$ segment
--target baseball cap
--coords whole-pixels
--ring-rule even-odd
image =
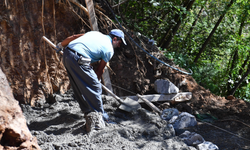
[[[124,35],[123,31],[122,31],[119,29],[115,29],[111,30],[109,34],[111,34],[115,36],[120,37],[125,45],[127,45],[125,39],[124,40]]]

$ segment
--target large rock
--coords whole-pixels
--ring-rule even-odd
[[[179,136],[187,145],[192,146],[196,146],[206,141],[204,139],[200,134],[198,134],[194,132],[185,131],[184,133],[183,133]]]
[[[0,108],[0,141],[1,141],[0,145],[0,149],[18,149],[39,150],[40,148],[37,143],[37,142],[36,138],[32,136],[26,124],[26,121],[21,109],[19,105],[17,100],[15,100],[13,96],[12,91],[6,78],[0,67],[0,99],[1,103]]]
[[[160,94],[170,94],[177,93],[179,92],[179,88],[177,87],[171,82],[167,80],[161,79],[157,79],[154,83],[155,91]]]
[[[162,111],[161,118],[168,121],[169,120],[174,116],[178,116],[179,114],[179,113],[178,109],[172,108],[168,108],[170,109],[165,109]]]
[[[191,127],[197,125],[197,123],[196,118],[192,115],[186,112],[182,112],[179,116],[173,116],[171,119],[170,121],[169,119],[169,123],[173,124],[173,126],[176,130],[183,129],[189,127]]]

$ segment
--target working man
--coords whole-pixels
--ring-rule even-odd
[[[126,45],[124,34],[121,30],[117,29],[112,29],[108,36],[97,31],[91,31],[84,34],[80,34],[71,36],[67,38],[63,41],[57,45],[57,52],[65,47],[63,55],[63,63],[67,71],[74,94],[81,108],[85,115],[86,123],[86,127],[87,133],[94,129],[100,129],[105,127],[104,121],[107,121],[109,118],[108,114],[104,111],[103,107],[103,103],[101,98],[102,90],[102,86],[100,82],[101,77],[104,71],[104,69],[107,63],[112,57],[114,53],[114,49],[121,46],[122,42]],[[95,72],[90,64],[95,62],[99,62],[99,63]]]

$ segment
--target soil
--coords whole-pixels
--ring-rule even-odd
[[[192,92],[192,96],[191,100],[180,103],[158,102],[153,103],[162,110],[169,108],[176,108],[181,112],[187,112],[197,117],[198,124],[196,126],[176,131],[172,128],[168,126],[168,122],[160,118],[158,114],[152,111],[146,104],[142,103],[142,108],[129,113],[118,109],[119,103],[116,99],[110,97],[103,93],[104,108],[112,119],[116,124],[107,124],[106,128],[102,130],[87,133],[84,126],[85,120],[71,90],[64,94],[54,94],[56,102],[53,104],[44,104],[39,107],[32,107],[28,105],[21,105],[27,120],[28,127],[33,135],[37,137],[38,143],[42,149],[158,149],[196,149],[195,147],[189,146],[182,141],[178,136],[186,130],[200,134],[205,140],[211,142],[219,147],[219,149],[228,150],[245,150],[250,148],[249,103],[231,96],[227,98],[218,96],[213,94],[208,90],[198,85],[190,75],[186,75],[168,67],[156,62],[143,51],[135,47],[124,47],[115,51],[115,54],[110,63],[110,67],[109,71],[114,91],[119,97],[138,94],[155,94],[153,81],[160,78],[169,80],[177,86],[181,92]],[[171,61],[166,59],[162,53],[158,51],[155,47],[145,42],[147,51],[167,63],[184,71],[184,69],[180,68]],[[203,117],[199,119],[198,114]],[[205,116],[210,118],[204,118]]]
[[[202,135],[206,141],[209,141],[215,144],[221,149],[250,149],[250,135],[249,137],[250,128],[249,124],[250,104],[247,102],[232,96],[224,97],[218,96],[196,83],[195,79],[191,75],[187,75],[163,65],[145,53],[145,51],[174,67],[183,71],[188,72],[186,69],[180,68],[170,60],[167,59],[162,52],[148,42],[147,43],[147,38],[143,37],[137,38],[136,42],[139,43],[144,50],[139,47],[122,49],[116,53],[111,62],[114,73],[115,72],[119,72],[119,74],[112,74],[112,84],[116,84],[114,91],[120,94],[129,95],[128,90],[123,89],[129,89],[131,95],[131,91],[142,94],[154,94],[155,92],[153,83],[157,79],[165,79],[170,81],[176,85],[180,90],[180,92],[192,92],[192,97],[190,101],[182,103],[169,103],[165,102],[159,103],[153,103],[162,110],[168,108],[176,108],[181,112],[187,112],[197,116],[197,114],[204,115],[209,114],[210,117],[214,117],[214,119],[207,120],[200,118],[201,119],[197,126],[189,130]],[[119,64],[123,66],[119,70]],[[135,82],[128,82],[132,79]],[[134,51],[129,51],[129,49],[134,49]],[[132,33],[129,34],[133,37]]]
[[[44,150],[57,149],[97,149],[95,150],[104,149],[175,149],[173,148],[182,149],[189,149],[187,145],[175,136],[174,130],[168,129],[166,121],[160,119],[159,116],[142,108],[129,113],[118,109],[119,103],[111,97],[103,97],[104,103],[104,107],[110,117],[116,124],[106,124],[106,128],[102,130],[93,131],[89,133],[86,133],[84,116],[73,96],[72,91],[63,95],[56,95],[57,102],[53,104],[38,108],[32,107],[28,105],[21,105],[27,120],[27,122],[32,134],[37,137],[39,146]]]
[[[180,150],[195,149],[194,147],[186,145],[178,136],[179,135],[186,130],[200,134],[205,140],[213,143],[223,150],[250,149],[250,141],[243,138],[249,138],[249,127],[241,122],[239,117],[233,116],[231,115],[227,117],[228,120],[222,118],[211,123],[205,122],[199,122],[196,126],[182,130],[176,131],[172,128],[168,126],[168,122],[160,118],[159,115],[153,112],[142,104],[143,107],[132,112],[126,112],[119,109],[118,110],[119,102],[112,97],[103,95],[104,107],[110,117],[116,124],[106,124],[106,129],[95,131],[88,133],[86,132],[84,116],[80,109],[78,104],[74,98],[72,90],[64,94],[55,94],[56,101],[53,105],[46,104],[41,107],[32,107],[29,105],[20,104],[26,118],[28,126],[31,132],[37,139],[40,147],[45,150],[64,149],[62,150],[71,149],[123,149],[141,149],[145,150],[150,149],[176,149]]]

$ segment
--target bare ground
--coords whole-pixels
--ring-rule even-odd
[[[105,109],[110,116],[112,120],[116,122],[116,124],[107,124],[106,129],[86,133],[86,130],[84,126],[85,122],[84,116],[79,109],[78,103],[74,100],[72,91],[63,95],[55,95],[57,102],[52,105],[46,105],[43,107],[32,107],[28,105],[21,105],[27,120],[27,122],[32,134],[37,137],[39,146],[44,150],[63,149],[92,149],[96,150],[103,149],[120,149],[124,150],[133,149],[145,149],[143,150],[151,149],[191,149],[176,136],[173,128],[169,128],[167,122],[161,119],[158,115],[146,110],[142,108],[130,113],[117,109],[119,103],[111,97],[107,97],[103,96],[104,104]]]

